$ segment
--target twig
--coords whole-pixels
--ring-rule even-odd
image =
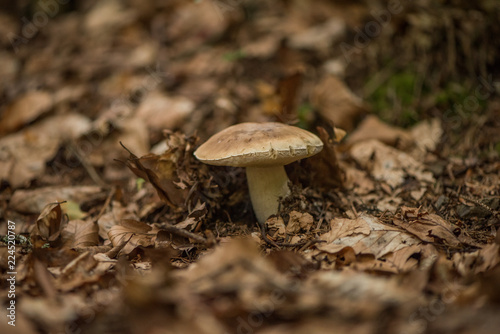
[[[116,188],[113,186],[106,199],[104,204],[101,209],[99,213],[95,218],[95,219],[93,220],[98,221],[104,213],[107,207],[108,207],[115,192]]]
[[[169,225],[169,226],[164,227],[163,230],[169,233],[179,236],[192,239],[199,243],[205,244],[209,243],[206,238],[203,237],[183,229],[178,228],[174,226]]]
[[[449,192],[459,198],[461,198],[469,202],[477,205],[483,208],[488,211],[492,214],[497,217],[500,217],[500,211],[495,210],[487,205],[483,203],[479,202],[479,201],[465,195],[460,194],[452,189],[448,189]]]

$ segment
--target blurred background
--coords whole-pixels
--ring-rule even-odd
[[[16,221],[18,327],[14,333],[208,333],[236,332],[283,333],[327,333],[334,328],[347,333],[478,333],[498,333],[499,282],[500,59],[500,0],[350,0],[169,0],[0,0],[0,219]],[[234,123],[280,121],[318,133],[325,145],[321,155],[286,167],[294,187],[280,219],[268,221],[269,237],[279,241],[301,242],[290,252],[264,242],[251,210],[244,172],[241,168],[209,167],[195,160],[191,152],[208,137]],[[8,249],[0,246],[0,266],[6,278]],[[3,306],[8,286],[2,278],[0,299]],[[1,320],[0,332],[10,333],[11,327]],[[369,239],[369,246],[359,244],[357,237]],[[1,234],[7,234],[6,224],[0,223]],[[238,240],[243,235],[257,242]],[[334,229],[351,224],[351,230]]]

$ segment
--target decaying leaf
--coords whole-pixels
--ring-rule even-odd
[[[458,272],[463,276],[467,277],[471,275],[475,275],[479,273],[483,273],[491,269],[492,269],[500,263],[500,246],[497,244],[488,244],[481,249],[471,253],[464,253],[462,254],[458,253],[454,254],[453,259],[453,263]]]
[[[137,221],[126,219],[121,221],[119,225],[116,225],[110,228],[108,232],[108,237],[114,247],[123,247],[118,254],[126,255],[131,253],[136,248],[140,246],[145,247],[153,246],[155,242],[151,239],[158,233],[158,230],[144,223]]]
[[[346,144],[351,146],[357,143],[373,139],[381,142],[387,145],[397,147],[401,149],[407,149],[413,145],[413,138],[408,132],[400,128],[394,127],[382,122],[379,118],[373,115],[368,115],[348,138]]]
[[[194,227],[204,218],[208,211],[205,204],[206,203],[202,203],[198,202],[195,208],[190,212],[188,216],[185,220],[181,222],[176,224],[175,227],[190,230]]]
[[[457,228],[436,214],[431,214],[426,212],[422,212],[417,208],[411,208],[404,206],[401,209],[401,215],[397,218],[393,220],[394,224],[398,225],[419,238],[423,241],[430,242],[435,242],[437,241],[442,242],[450,246],[456,247],[461,244],[460,238],[455,233]]]
[[[30,91],[13,101],[0,111],[0,136],[1,136],[14,131],[20,128],[24,125],[32,121],[48,111],[53,106],[52,96],[48,92],[42,91]]]
[[[289,219],[286,228],[286,233],[290,234],[294,234],[298,233],[302,230],[308,232],[313,226],[314,220],[311,214],[307,213],[303,213],[296,211],[291,211],[289,214]]]
[[[62,236],[63,240],[68,247],[77,249],[86,247],[97,246],[99,241],[98,229],[99,229],[97,224],[91,220],[83,221],[85,220],[70,220],[62,231]]]
[[[130,152],[130,157],[127,161],[127,165],[132,172],[143,179],[150,181],[155,188],[160,198],[168,205],[177,208],[185,203],[189,191],[188,187],[195,183],[190,178],[191,169],[186,171],[182,169],[190,169],[189,163],[185,159],[195,159],[191,157],[194,146],[194,143],[197,139],[193,137],[188,138],[179,133],[167,133],[167,149],[162,155],[150,154],[139,158]]]
[[[22,189],[16,190],[12,196],[9,206],[14,210],[31,214],[38,213],[50,202],[63,201],[69,200],[80,205],[90,200],[103,198],[105,194],[102,188],[97,186],[83,186],[53,187],[42,187],[28,190]]]
[[[32,232],[32,236],[39,236],[42,240],[52,242],[59,238],[61,230],[62,214],[60,203],[53,203],[45,206],[45,207],[38,218],[36,222],[36,227]]]
[[[420,240],[407,233],[403,232],[396,228],[383,224],[377,218],[364,214],[356,219],[335,218],[331,222],[331,231],[320,235],[320,239],[327,241],[316,245],[316,249],[332,254],[339,253],[351,248],[356,256],[365,255],[370,255],[369,266],[361,265],[362,268],[378,269],[393,272],[397,272],[411,269],[413,266],[407,262],[409,258],[421,250],[417,246],[421,244]],[[383,259],[391,263],[374,262],[373,260]],[[361,264],[364,257],[360,257]]]
[[[310,168],[313,172],[311,174],[313,183],[316,187],[337,188],[343,188],[343,173],[339,166],[337,155],[335,148],[335,142],[330,137],[327,131],[322,127],[317,127],[318,134],[324,145],[322,151],[314,156],[306,160],[305,163],[308,169]]]
[[[330,121],[337,126],[350,132],[355,126],[358,119],[367,112],[367,108],[361,99],[352,93],[350,90],[341,80],[334,76],[326,76],[319,82],[318,82],[312,93],[311,99],[314,106],[318,109],[321,116]]]
[[[430,183],[435,181],[432,173],[425,171],[424,166],[409,155],[403,152],[384,144],[377,140],[369,140],[355,144],[350,151],[351,156],[363,167],[370,171],[374,178],[378,180],[383,181],[393,188],[400,186],[404,181],[406,176],[411,176],[422,182]]]
[[[173,129],[178,128],[187,117],[191,114],[195,107],[194,103],[190,100],[184,97],[172,97],[166,96],[158,92],[155,92],[148,95],[138,108],[137,113],[137,117],[142,118],[152,132],[165,129]],[[168,113],[164,111],[168,109]]]
[[[90,128],[90,120],[85,116],[75,113],[68,113],[60,115],[56,115],[46,118],[35,124],[25,128],[18,132],[10,134],[0,139],[0,179],[9,182],[13,188],[18,188],[26,184],[30,180],[42,174],[46,171],[47,167],[46,163],[55,156],[59,147],[64,140],[69,140],[74,139],[87,132]],[[55,174],[63,174],[68,172],[72,167],[67,164],[63,165],[54,165],[50,166]],[[54,131],[54,124],[58,124],[58,131]]]

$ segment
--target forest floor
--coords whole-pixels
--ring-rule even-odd
[[[243,0],[157,1],[55,1],[15,1],[0,12],[0,277],[0,333],[268,333],[497,333],[500,326],[500,162],[500,39],[500,7],[497,1],[437,1],[430,6],[427,1],[247,1]],[[238,122],[272,122],[290,123],[319,135],[325,148],[315,156],[286,166],[292,192],[280,202],[280,213],[259,226],[252,210],[244,168],[209,166],[198,161],[192,152],[212,135]]]

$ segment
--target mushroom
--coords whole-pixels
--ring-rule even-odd
[[[289,195],[288,178],[283,166],[295,161],[315,155],[323,149],[323,142],[315,135],[300,128],[276,122],[258,123],[247,122],[234,125],[227,128],[211,137],[194,152],[195,157],[206,164],[223,166],[246,167],[247,182],[254,211],[259,223],[263,224],[269,216],[278,213],[279,199]]]

